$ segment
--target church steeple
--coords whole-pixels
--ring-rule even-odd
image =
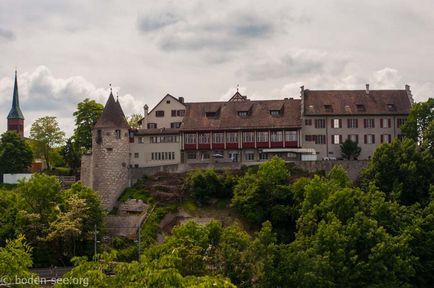
[[[17,72],[15,69],[15,78],[13,94],[12,105],[11,109],[7,117],[8,127],[8,131],[16,131],[22,138],[24,135],[24,117],[22,112],[20,108],[19,101],[18,85],[17,78]]]
[[[13,95],[12,106],[10,111],[7,117],[7,119],[20,119],[24,120],[24,117],[22,112],[20,108],[19,101],[18,87],[17,78],[17,71],[15,71],[15,78]]]

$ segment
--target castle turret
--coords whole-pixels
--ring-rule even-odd
[[[24,137],[24,117],[22,112],[20,108],[19,101],[18,87],[17,78],[17,71],[15,71],[15,78],[13,96],[11,109],[7,117],[7,131],[15,131],[22,137]]]
[[[128,185],[129,147],[129,127],[119,102],[115,100],[111,92],[101,116],[98,120],[92,132],[92,139],[93,137],[92,148],[91,185],[100,195],[103,206],[108,210],[112,210],[115,205],[118,198],[122,192]]]

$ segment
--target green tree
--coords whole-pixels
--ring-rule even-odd
[[[31,149],[29,145],[15,132],[6,132],[1,135],[0,142],[0,174],[7,173],[20,173],[27,172],[32,162],[33,154]]]
[[[397,199],[402,203],[408,205],[418,202],[423,205],[426,205],[430,198],[430,187],[434,181],[434,173],[431,171],[434,166],[434,159],[432,154],[427,150],[420,149],[416,143],[412,140],[407,138],[402,141],[396,140],[389,144],[381,145],[375,152],[367,167],[363,172],[365,187],[369,182],[373,182],[379,189],[387,194],[390,199]]]
[[[28,279],[33,276],[33,277],[37,276],[29,272],[29,268],[31,268],[32,264],[32,254],[31,256],[32,248],[25,242],[25,238],[23,235],[19,235],[16,239],[12,240],[6,240],[6,247],[0,247],[0,285],[3,284],[12,283],[15,283],[16,278],[24,278]],[[29,286],[22,285],[24,288]],[[2,283],[2,281],[5,281],[6,283]],[[18,285],[19,288],[21,285]],[[16,285],[12,285],[15,287]]]
[[[427,146],[433,149],[432,145],[434,141],[433,137],[434,121],[434,98],[429,98],[426,102],[422,102],[416,103],[412,106],[410,113],[405,122],[401,127],[401,132],[407,137],[422,145],[423,146]]]
[[[79,169],[81,165],[81,154],[77,144],[76,143],[73,137],[71,137],[67,139],[66,143],[62,148],[60,152],[60,153],[63,157],[64,160],[69,167],[72,171],[73,174],[77,175],[79,171]]]
[[[47,164],[48,168],[50,168],[51,162],[50,155],[50,151],[54,148],[60,146],[64,141],[65,133],[60,130],[56,117],[47,116],[38,119],[32,124],[30,134],[32,138],[35,149],[36,155],[44,158]]]
[[[94,126],[101,115],[104,108],[102,104],[98,103],[93,100],[86,99],[77,104],[77,110],[72,114],[75,118],[75,122],[76,128],[75,128],[73,136],[76,144],[80,151],[83,147],[86,150],[91,149],[92,145],[92,135],[91,133]]]
[[[208,201],[212,197],[222,197],[225,191],[224,184],[222,180],[222,177],[218,175],[214,169],[209,169],[205,170],[195,170],[189,173],[185,179],[184,178],[183,190],[194,198],[199,204],[203,204]]]
[[[132,114],[131,116],[127,118],[127,121],[130,127],[134,129],[138,129],[140,127],[139,122],[143,117],[142,115],[138,114]]]
[[[341,153],[342,157],[347,160],[356,159],[358,158],[361,152],[361,148],[359,147],[357,142],[352,141],[351,139],[347,139],[340,145]]]

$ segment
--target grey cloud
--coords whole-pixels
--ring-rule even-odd
[[[10,41],[16,39],[16,36],[14,32],[10,30],[4,29],[0,27],[0,38],[3,38]]]
[[[244,66],[239,72],[239,74],[246,76],[248,80],[262,80],[287,77],[290,76],[302,76],[316,73],[317,74],[323,73],[325,71],[331,69],[332,64],[327,63],[327,59],[326,54],[318,53],[309,53],[301,51],[301,52],[289,53],[277,59],[268,58],[249,65]],[[343,61],[338,65],[340,65],[345,66],[345,62]]]
[[[158,30],[167,26],[173,25],[179,21],[179,18],[175,15],[171,13],[161,13],[163,14],[151,15],[146,15],[138,17],[137,22],[137,26],[140,31],[145,33]]]

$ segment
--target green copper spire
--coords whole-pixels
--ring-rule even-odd
[[[19,105],[18,85],[17,82],[17,72],[15,69],[15,79],[13,95],[12,107],[7,117],[7,119],[23,119],[24,121],[24,117]]]

